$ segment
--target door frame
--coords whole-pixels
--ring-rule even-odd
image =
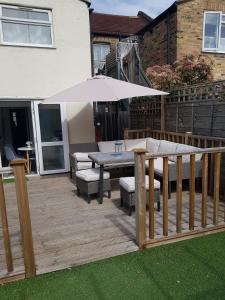
[[[38,174],[42,175],[46,175],[64,173],[69,172],[70,168],[69,153],[69,149],[68,128],[66,110],[66,105],[57,103],[57,105],[60,105],[61,120],[62,128],[62,133],[63,141],[53,142],[42,142],[41,139],[40,123],[39,114],[39,107],[38,109],[39,104],[45,105],[43,102],[39,101],[32,101],[31,105],[32,109],[33,126],[34,136],[35,148],[36,158],[36,162]],[[42,147],[44,146],[63,146],[64,152],[64,159],[65,167],[64,169],[52,170],[47,170],[49,171],[44,170],[43,162]]]

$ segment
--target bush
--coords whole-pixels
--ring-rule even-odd
[[[213,67],[213,62],[211,59],[201,56],[187,55],[180,60],[175,62],[174,65],[155,66],[147,68],[146,73],[152,83],[154,88],[162,89],[167,91],[171,91],[173,89],[181,86],[190,85],[201,83],[214,80],[212,75]]]
[[[166,65],[160,66],[157,65],[152,67],[147,68],[146,73],[148,77],[152,83],[154,88],[158,89],[162,89],[168,91],[179,85],[181,85],[180,78],[176,72],[174,70],[173,66],[169,65]]]

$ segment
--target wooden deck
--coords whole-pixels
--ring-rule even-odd
[[[90,205],[82,198],[76,196],[75,186],[66,175],[57,176],[39,177],[30,178],[28,182],[29,197],[34,244],[35,256],[38,274],[54,271],[89,262],[138,250],[138,248],[135,242],[135,214],[131,217],[127,216],[127,211],[121,208],[118,189],[118,184],[114,182],[115,188],[112,193],[112,200],[105,198],[102,206],[94,199]],[[9,220],[9,228],[12,241],[12,246],[13,256],[15,263],[15,272],[23,271],[22,253],[21,252],[19,227],[16,202],[15,190],[13,184],[5,184],[6,200]],[[169,232],[172,233],[176,230],[175,199],[175,193],[169,201]],[[184,230],[188,228],[189,208],[188,200],[189,196],[188,192],[184,192],[183,209],[183,221],[182,226]],[[5,265],[2,241],[2,232],[0,228],[0,277],[5,269]],[[160,236],[162,233],[162,212],[156,212],[156,235]],[[196,212],[197,220],[200,220],[201,194],[196,194]],[[224,205],[220,202],[220,214],[221,222],[224,215]],[[212,218],[212,213],[210,209],[208,218]]]

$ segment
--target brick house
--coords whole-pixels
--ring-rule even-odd
[[[139,33],[143,33],[143,39],[141,47],[141,52],[144,68],[158,64],[170,64],[188,54],[201,54],[210,57],[214,62],[214,79],[216,80],[225,79],[225,0],[180,0],[175,2],[165,11],[156,18]]]
[[[93,49],[93,64],[95,73],[104,66],[106,57],[109,53],[111,48],[121,40],[135,35],[148,25],[153,20],[149,16],[144,13],[140,11],[137,16],[126,16],[106,14],[94,12],[92,11],[90,15],[91,29]]]

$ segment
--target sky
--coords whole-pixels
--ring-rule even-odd
[[[154,18],[171,5],[176,0],[92,0],[92,8],[97,12],[110,13],[114,14],[127,15],[133,16],[137,15],[138,11],[143,11],[149,15]]]

